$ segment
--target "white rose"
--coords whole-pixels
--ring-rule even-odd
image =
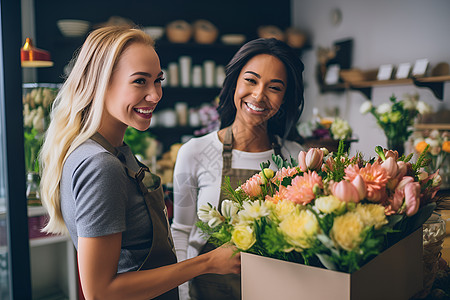
[[[387,113],[391,111],[391,105],[387,103],[385,103],[381,104],[377,109],[377,113],[379,114],[382,114]]]
[[[360,113],[362,114],[366,114],[372,109],[372,105],[371,101],[365,101],[360,107]]]
[[[417,109],[419,113],[423,115],[423,114],[427,114],[431,112],[432,111],[431,106],[426,103],[422,101],[418,101],[417,105]]]

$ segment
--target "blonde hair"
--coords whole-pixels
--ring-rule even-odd
[[[134,28],[113,26],[98,29],[90,33],[78,54],[72,70],[60,90],[55,100],[52,108],[50,125],[45,135],[45,139],[40,155],[41,171],[41,196],[42,202],[49,215],[49,222],[42,231],[60,234],[68,232],[61,213],[60,193],[60,183],[64,164],[68,156],[81,144],[91,137],[99,128],[103,110],[106,92],[114,69],[123,51],[132,43],[142,43],[153,47],[154,43],[150,37],[141,30]]]

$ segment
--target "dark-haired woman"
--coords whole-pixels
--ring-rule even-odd
[[[296,141],[299,136],[295,127],[304,106],[302,73],[303,65],[297,54],[287,44],[275,39],[257,39],[244,44],[228,64],[218,110],[221,122],[221,129],[199,138],[192,139],[181,147],[178,153],[174,174],[174,218],[172,229],[178,261],[191,258],[211,250],[215,247],[207,242],[195,224],[198,220],[197,215],[197,208],[209,202],[218,208],[224,197],[221,186],[225,177],[229,177],[232,184],[236,188],[239,182],[243,182],[257,172],[261,162],[271,160],[273,154],[281,155],[285,159],[296,157],[299,151],[303,149]],[[180,287],[180,299],[241,299],[239,275],[224,275],[206,274],[195,278],[190,282]],[[271,168],[275,168],[272,162]]]

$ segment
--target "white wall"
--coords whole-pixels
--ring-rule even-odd
[[[334,93],[320,94],[315,77],[315,69],[317,64],[316,51],[318,46],[331,47],[334,42],[348,38],[353,38],[353,67],[363,70],[376,69],[383,64],[397,64],[405,62],[413,63],[419,58],[429,58],[431,68],[440,62],[450,63],[450,0],[430,0],[426,1],[408,0],[292,0],[292,18],[293,26],[303,30],[310,36],[313,48],[304,53],[303,60],[305,67],[305,110],[301,118],[302,122],[310,119],[312,108],[317,107],[322,111],[331,107],[338,107],[343,118],[347,119],[354,130],[354,135],[359,138],[359,142],[352,145],[351,151],[352,155],[357,150],[374,157],[373,149],[377,145],[386,146],[385,136],[371,115],[362,116],[359,112],[359,107],[366,99],[359,91],[350,91],[343,93]],[[372,100],[375,106],[387,101],[394,92],[399,98],[405,93],[419,93],[420,99],[432,105],[435,109],[450,108],[450,82],[444,83],[444,101],[437,100],[429,89],[410,86],[390,86],[373,88]],[[331,11],[338,7],[342,13],[342,21],[337,27],[331,23]]]

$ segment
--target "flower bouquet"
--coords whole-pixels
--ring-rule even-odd
[[[233,244],[241,251],[265,257],[348,273],[355,272],[390,247],[415,231],[428,219],[434,209],[433,197],[439,188],[440,178],[437,173],[424,177],[422,171],[427,162],[422,154],[415,163],[410,162],[411,156],[399,156],[397,152],[376,147],[377,156],[366,161],[361,154],[351,157],[343,151],[342,140],[336,153],[328,153],[327,149],[312,148],[307,152],[301,151],[298,156],[298,164],[292,157],[289,162],[275,156],[273,158],[279,169],[275,172],[269,169],[269,161],[261,164],[262,171],[256,174],[235,190],[227,181],[222,188],[229,194],[229,200],[222,201],[220,211],[211,205],[201,206],[198,211],[200,221],[196,224],[208,236],[210,241],[218,245],[229,243]]]
[[[347,121],[338,117],[334,118],[324,118],[320,117],[317,112],[312,112],[316,117],[311,121],[300,123],[298,126],[299,133],[305,138],[305,146],[310,147],[325,147],[330,150],[336,152],[340,140],[344,140],[345,151],[348,151],[351,142],[357,141],[352,138],[352,128]]]
[[[373,106],[371,101],[367,101],[362,104],[359,111],[363,114],[371,113],[376,119],[377,124],[383,129],[387,139],[387,147],[392,150],[396,150],[402,155],[404,151],[404,144],[405,142],[413,132],[412,126],[417,116],[429,113],[431,112],[431,108],[427,103],[418,100],[418,94],[412,95],[407,94],[403,100],[397,101],[395,94],[390,97],[390,103],[383,103],[377,107]]]
[[[430,160],[430,164],[426,167],[428,171],[435,171],[441,168],[446,161],[447,157],[450,152],[450,142],[449,140],[450,134],[446,131],[441,134],[438,130],[433,130],[430,132],[424,132],[420,133],[418,132],[414,134],[414,147],[417,153],[420,154],[424,152],[427,146],[429,146],[428,150],[425,154],[426,158]]]

